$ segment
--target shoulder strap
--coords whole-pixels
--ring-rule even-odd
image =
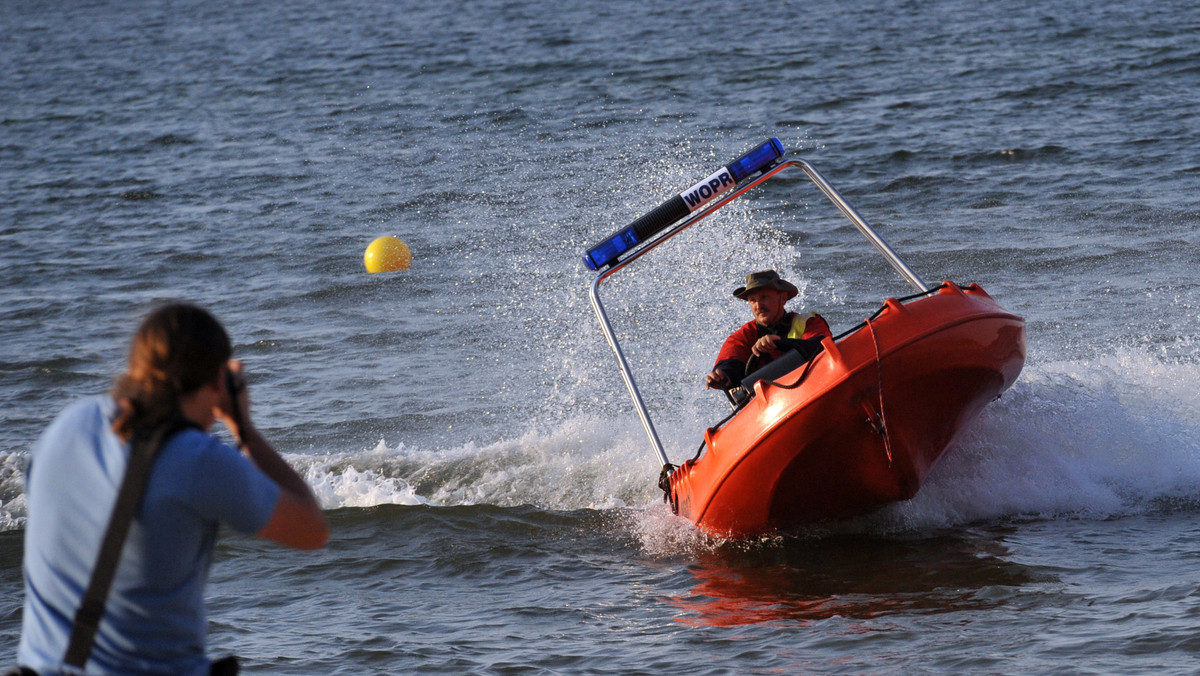
[[[65,660],[67,665],[83,669],[92,649],[94,640],[127,535],[144,493],[152,464],[159,450],[175,433],[193,424],[180,418],[174,418],[152,429],[135,432],[132,438],[128,463],[88,586],[75,616]]]

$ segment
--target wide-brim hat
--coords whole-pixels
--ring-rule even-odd
[[[786,292],[788,300],[798,295],[797,287],[783,279],[773,270],[766,270],[748,274],[744,286],[739,287],[733,291],[733,295],[740,299],[745,300],[748,293],[757,289],[767,287]]]

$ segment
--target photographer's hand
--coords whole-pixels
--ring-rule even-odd
[[[245,447],[245,438],[247,430],[251,428],[249,412],[249,399],[243,366],[240,361],[232,359],[228,361],[224,373],[224,393],[215,412],[216,417],[222,421],[241,446]]]

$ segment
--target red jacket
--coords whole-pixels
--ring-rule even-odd
[[[818,339],[832,335],[827,323],[820,315],[813,313],[802,315],[789,311],[781,320],[771,327],[762,327],[753,320],[745,324],[727,338],[720,351],[714,368],[725,372],[732,384],[737,385],[744,376],[746,365],[752,355],[752,346],[764,335],[776,335],[782,337],[809,339]],[[760,357],[758,366],[762,366],[774,360],[768,356]]]

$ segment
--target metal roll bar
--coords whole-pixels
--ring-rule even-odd
[[[872,244],[907,282],[920,292],[927,292],[929,288],[901,259],[815,167],[799,157],[781,160],[756,178],[736,187],[728,194],[687,218],[600,271],[591,284],[590,299],[605,336],[617,359],[622,376],[655,453],[663,467],[670,464],[611,324],[599,296],[600,283],[671,238],[719,210],[751,189],[775,176],[788,167],[799,167]]]

